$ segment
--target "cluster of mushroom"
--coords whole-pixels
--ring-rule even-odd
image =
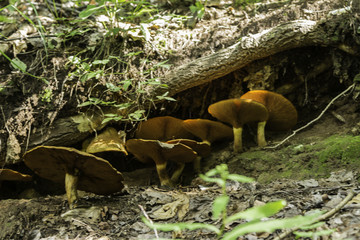
[[[217,102],[209,106],[208,110],[211,115],[221,121],[231,124],[232,128],[220,122],[204,119],[193,119],[183,120],[168,116],[162,117],[156,117],[140,123],[135,135],[136,139],[131,139],[126,142],[126,148],[131,153],[139,160],[144,163],[155,162],[161,185],[173,185],[178,179],[184,167],[184,164],[188,162],[194,162],[194,167],[196,171],[200,171],[200,158],[210,154],[210,146],[213,141],[226,138],[234,138],[234,152],[242,152],[242,129],[244,124],[251,123],[258,123],[258,145],[262,147],[266,146],[265,133],[265,126],[271,130],[287,130],[293,127],[297,121],[297,111],[290,101],[281,95],[276,93],[264,90],[256,90],[248,92],[239,98],[230,99]],[[170,179],[166,171],[167,161],[172,161],[177,164],[177,168]],[[195,137],[202,139],[202,142],[197,142],[191,139]]]
[[[105,151],[119,151],[127,154],[123,144],[117,132],[114,128],[108,128],[100,135],[88,142],[84,144],[84,152],[71,147],[51,146],[38,146],[26,152],[24,156],[24,161],[26,165],[41,177],[59,183],[65,183],[65,188],[68,201],[70,208],[75,208],[78,198],[77,189],[101,195],[106,195],[121,191],[124,187],[122,174],[118,171],[106,160],[93,154]]]
[[[281,95],[267,90],[254,90],[246,93],[239,98],[237,98],[220,101],[209,106],[208,110],[210,114],[219,120],[230,124],[233,126],[234,138],[234,152],[242,152],[242,133],[243,125],[249,123],[258,123],[258,127],[257,136],[258,146],[263,147],[267,145],[265,138],[265,126],[270,130],[277,131],[290,130],[297,122],[297,113],[296,109],[290,101]]]
[[[65,188],[70,208],[74,207],[78,198],[77,189],[104,195],[120,191],[124,188],[122,174],[106,160],[96,155],[102,152],[114,151],[128,156],[127,150],[131,153],[140,161],[146,163],[155,162],[161,185],[173,186],[178,180],[186,163],[193,162],[195,171],[200,172],[200,158],[210,155],[210,147],[213,142],[223,139],[234,138],[234,152],[242,152],[242,129],[244,124],[251,123],[258,123],[258,144],[261,148],[266,145],[264,126],[271,130],[286,130],[292,128],[297,123],[297,111],[290,101],[281,95],[276,93],[264,90],[256,90],[248,92],[239,98],[220,101],[209,106],[208,110],[211,115],[221,121],[232,125],[232,128],[222,122],[205,119],[192,119],[182,120],[170,116],[156,117],[140,123],[135,133],[135,138],[125,141],[114,128],[110,127],[93,139],[84,142],[82,151],[70,147],[48,146],[39,146],[26,152],[24,156],[24,163],[39,176],[56,182],[65,183]],[[176,162],[177,167],[170,178],[166,170],[168,161]],[[5,176],[9,172],[1,170],[0,175]],[[31,176],[26,176],[24,180],[31,180]]]
[[[139,124],[135,134],[136,138],[127,140],[126,145],[127,150],[135,156],[140,161],[146,163],[155,162],[157,171],[161,185],[171,186],[178,181],[186,163],[190,162],[194,162],[194,167],[196,171],[200,171],[200,158],[210,155],[210,146],[213,141],[225,138],[232,138],[232,129],[226,125],[222,123],[205,119],[193,119],[183,120],[169,116],[152,118]],[[168,161],[175,162],[177,166],[171,178],[168,175],[166,169]],[[203,141],[199,142],[193,140],[195,137],[199,138]]]

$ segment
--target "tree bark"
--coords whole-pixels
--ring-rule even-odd
[[[350,21],[352,15],[347,9],[333,11],[326,19],[320,21],[298,20],[283,24],[254,35],[247,36],[240,39],[239,42],[227,48],[210,55],[202,57],[191,62],[178,67],[164,76],[162,83],[168,85],[168,89],[158,89],[154,90],[154,95],[157,96],[161,95],[168,91],[168,97],[190,88],[204,84],[237,70],[256,60],[270,56],[283,51],[296,48],[312,46],[335,47],[354,55],[359,55],[359,45],[353,45],[345,44],[345,40],[346,33],[351,32]]]

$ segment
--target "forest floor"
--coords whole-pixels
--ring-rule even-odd
[[[222,163],[228,163],[229,172],[255,178],[257,182],[249,184],[240,184],[230,181],[227,188],[230,199],[227,211],[228,215],[245,210],[250,207],[281,199],[287,200],[287,206],[274,217],[281,218],[307,214],[319,210],[329,211],[335,207],[352,192],[359,193],[360,137],[359,105],[349,92],[337,100],[319,119],[276,148],[257,149],[254,139],[254,129],[245,128],[245,152],[235,155],[232,150],[232,142],[221,142],[214,145],[212,155],[202,160],[203,173]],[[103,239],[157,239],[155,232],[144,224],[140,217],[146,213],[154,222],[172,223],[181,221],[186,222],[209,223],[219,227],[219,220],[212,220],[212,202],[222,192],[218,186],[206,183],[198,179],[190,166],[186,166],[181,184],[173,189],[158,187],[158,179],[154,167],[138,169],[134,171],[123,173],[127,187],[120,193],[107,196],[102,196],[81,192],[79,206],[70,211],[62,187],[39,178],[34,183],[24,184],[2,182],[2,199],[0,203],[0,239]],[[327,15],[331,11],[344,6],[337,1],[288,1],[284,2],[270,1],[265,6],[256,8],[248,6],[246,11],[242,9],[210,7],[203,18],[193,29],[176,26],[171,30],[162,31],[163,38],[167,39],[173,53],[170,61],[177,66],[231,45],[244,35],[253,34],[285,22],[300,19],[317,20]],[[1,104],[2,117],[1,122],[5,127],[0,132],[1,157],[4,157],[5,143],[12,143],[6,138],[11,134],[17,138],[21,145],[25,145],[31,126],[41,127],[45,118],[53,113],[62,117],[77,113],[74,109],[78,99],[87,99],[87,91],[77,91],[78,96],[75,100],[67,95],[70,91],[59,92],[61,85],[55,77],[53,88],[53,101],[68,99],[67,103],[60,102],[51,109],[40,101],[44,96],[43,89],[38,89],[38,82],[33,83],[31,88],[24,82],[13,86],[4,92],[0,92],[1,100],[8,104]],[[360,239],[360,199],[356,196],[314,231],[334,229],[330,236],[321,239]],[[306,110],[307,105],[299,109],[299,122],[297,128],[305,125],[320,114],[327,104],[339,92],[338,88],[335,92],[320,96],[317,110]],[[216,239],[216,235],[208,230],[198,230],[173,233],[158,232],[160,238],[203,239]],[[267,131],[266,137],[270,146],[274,146],[292,132],[273,133]],[[264,233],[250,233],[238,239],[272,239],[282,233],[279,231],[272,234]],[[52,61],[54,69],[65,64],[64,56],[55,56]],[[15,188],[24,190],[16,198],[6,193]],[[8,75],[7,81],[15,80],[18,75],[5,71]],[[244,222],[238,221],[226,227],[226,231]],[[295,239],[294,235],[289,235],[283,239]],[[28,87],[39,92],[25,91]],[[22,93],[22,97],[16,98]]]
[[[241,184],[234,182],[228,182],[227,191],[231,199],[227,209],[229,215],[242,211],[250,207],[282,199],[287,200],[287,206],[274,217],[280,218],[306,214],[319,210],[328,211],[333,209],[353,191],[359,194],[358,172],[360,151],[359,147],[360,141],[357,106],[348,95],[341,100],[349,104],[330,108],[347,121],[342,122],[330,113],[326,113],[315,123],[297,134],[275,150],[252,148],[241,154],[233,154],[230,142],[220,143],[209,158],[203,159],[204,168],[210,169],[219,163],[227,163],[231,172],[253,177],[259,180],[253,183]],[[206,183],[195,178],[188,184],[183,184],[174,189],[159,188],[155,168],[143,168],[130,173],[124,173],[125,181],[129,186],[121,193],[108,196],[99,196],[82,192],[79,207],[69,211],[65,195],[55,195],[39,196],[28,199],[12,199],[2,200],[0,206],[0,220],[1,228],[0,239],[157,239],[154,231],[146,226],[140,218],[146,213],[154,222],[160,223],[187,222],[207,223],[219,226],[219,221],[212,219],[212,201],[221,194],[221,189],[216,185]],[[341,208],[331,217],[325,220],[325,224],[312,231],[316,231],[333,229],[334,231],[327,239],[359,239],[359,218],[360,200],[356,195],[351,201]],[[158,232],[160,238],[205,239],[216,239],[216,234],[204,230],[173,233]],[[239,239],[272,239],[282,232],[272,233],[251,233]],[[273,135],[269,133],[270,144],[282,140],[285,135]],[[183,179],[195,177],[190,167]],[[227,227],[229,229],[244,222],[238,221]],[[294,235],[289,235],[286,239],[294,239]]]

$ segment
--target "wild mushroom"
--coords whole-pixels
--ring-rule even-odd
[[[293,104],[290,101],[280,94],[273,92],[265,90],[253,90],[249,91],[240,97],[240,99],[251,99],[261,103],[268,109],[269,117],[266,123],[266,128],[270,130],[279,131],[288,130],[295,126],[297,122],[297,118],[298,116],[297,111]]]
[[[121,135],[117,132],[117,130],[111,127],[109,127],[97,136],[90,142],[86,148],[86,152],[94,154],[95,153],[113,151],[121,152],[127,155],[127,152],[125,148],[125,144],[123,140]]]
[[[195,172],[199,173],[201,169],[201,161],[202,157],[206,157],[210,155],[211,151],[210,145],[208,143],[204,142],[198,142],[194,140],[186,139],[173,139],[175,140],[170,140],[165,143],[174,144],[178,144],[180,143],[185,145],[189,147],[194,150],[197,154],[198,156],[195,158],[194,163],[194,168]],[[232,133],[232,129],[230,127],[230,129]]]
[[[25,174],[23,174],[19,172],[9,169],[0,169],[0,188],[1,186],[2,181],[30,181],[32,180],[32,176]]]
[[[183,128],[182,123],[183,120],[169,116],[158,117],[152,118],[140,123],[135,133],[135,138],[146,139],[164,141],[181,138],[189,139],[194,136]]]
[[[200,138],[203,142],[208,144],[209,146],[213,142],[222,139],[229,138],[233,138],[233,132],[232,128],[220,122],[210,120],[206,119],[188,119],[183,121],[183,125],[185,129],[195,136]]]
[[[97,156],[105,159],[110,162],[111,165],[120,171],[127,169],[126,162],[126,157],[128,154],[125,148],[125,143],[124,139],[125,133],[121,132],[120,133],[114,128],[108,127],[101,133],[94,138],[87,144],[85,139],[83,145],[83,149],[87,152],[93,154]]]
[[[38,146],[26,152],[24,156],[24,163],[40,177],[60,183],[65,183],[65,188],[70,208],[74,208],[77,198],[78,200],[77,189],[94,193],[96,194],[105,195],[120,191],[124,188],[122,174],[112,167],[108,161],[88,153],[83,152],[73,148],[68,147],[50,146]]]
[[[131,153],[140,161],[144,163],[148,163],[155,162],[158,175],[162,186],[173,186],[175,181],[176,182],[182,171],[186,162],[192,162],[197,156],[196,152],[189,147],[183,144],[172,144],[161,142],[156,140],[136,139],[127,140],[126,145],[127,150]],[[168,160],[177,163],[177,167],[170,180],[166,170]]]
[[[264,128],[268,117],[268,112],[265,106],[260,103],[250,99],[238,99],[237,98],[233,99],[223,100],[210,105],[208,111],[211,115],[221,121],[227,122],[233,126],[234,140],[234,152],[242,152],[242,133],[243,125],[249,123],[254,122],[258,122],[258,146],[265,146],[266,144],[264,132]]]

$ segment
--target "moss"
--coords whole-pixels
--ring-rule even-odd
[[[320,141],[315,144],[303,144],[299,152],[299,144],[286,147],[275,151],[263,150],[257,150],[245,152],[237,156],[234,160],[229,163],[230,169],[238,169],[239,173],[257,178],[260,183],[268,183],[274,180],[284,178],[295,179],[299,180],[307,178],[316,178],[329,176],[331,172],[341,169],[347,169],[351,170],[360,168],[360,136],[342,135],[335,135]]]

